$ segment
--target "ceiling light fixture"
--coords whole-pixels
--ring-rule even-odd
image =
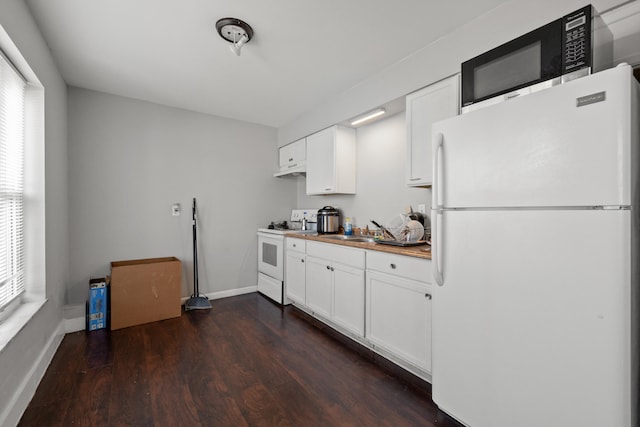
[[[242,47],[252,39],[253,35],[253,30],[249,24],[237,18],[222,18],[216,22],[216,28],[220,36],[224,39],[232,43],[230,50],[238,56],[240,56]]]
[[[356,126],[380,116],[384,115],[387,111],[383,108],[379,108],[357,118],[352,120],[351,123],[352,126]]]

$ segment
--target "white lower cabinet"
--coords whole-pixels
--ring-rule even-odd
[[[365,254],[363,250],[316,242],[307,242],[307,267],[306,274],[307,296],[307,305],[310,309],[360,337],[364,336],[364,306],[365,302],[364,295],[365,282],[364,284]]]
[[[285,276],[284,281],[286,296],[291,300],[300,304],[306,304],[306,268],[305,241],[301,239],[286,238],[285,265]]]
[[[366,337],[372,344],[417,367],[427,373],[431,373],[431,317],[432,307],[430,278],[431,274],[429,260],[369,251],[367,255],[366,301]]]
[[[416,374],[430,381],[431,361],[431,263],[425,259],[293,238],[287,238],[285,280],[287,296],[298,306],[326,323]]]
[[[288,252],[285,261],[285,278],[286,296],[293,301],[304,304],[306,300],[306,285],[305,276],[306,272],[305,263],[305,253]]]
[[[431,306],[430,289],[422,283],[392,276],[382,273],[368,271],[366,285],[367,300],[366,337],[373,344],[384,349],[426,371],[431,372]]]
[[[307,306],[315,312],[328,319],[331,319],[332,291],[333,274],[330,270],[330,263],[326,260],[308,256],[307,259],[306,279],[307,285]]]
[[[364,336],[365,316],[365,274],[364,270],[339,264],[333,264],[333,287],[334,291],[333,300],[333,321],[343,327],[349,330],[359,336]]]

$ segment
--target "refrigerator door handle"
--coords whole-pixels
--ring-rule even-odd
[[[432,151],[432,169],[433,173],[432,182],[432,207],[440,211],[443,207],[439,200],[441,196],[442,181],[440,179],[440,153],[442,152],[444,141],[444,135],[440,132],[435,134],[435,139]]]
[[[440,242],[442,237],[442,228],[441,223],[443,207],[439,199],[441,192],[439,191],[443,186],[442,180],[440,180],[440,156],[444,142],[444,134],[437,132],[433,148],[433,174],[432,197],[432,232],[431,241],[432,245],[433,273],[435,281],[439,286],[443,286],[443,274],[441,269]]]
[[[442,219],[442,213],[437,210],[432,210],[432,225],[431,248],[433,267],[433,276],[438,286],[443,286],[443,273],[441,267],[442,258],[440,254],[442,247],[440,243],[442,237],[441,232],[442,227],[441,223]]]

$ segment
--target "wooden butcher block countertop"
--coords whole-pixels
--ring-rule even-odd
[[[382,244],[371,242],[360,242],[345,240],[338,240],[326,237],[332,235],[310,234],[286,233],[285,237],[295,238],[339,245],[369,250],[373,250],[401,255],[409,256],[431,260],[431,250],[429,245],[425,245],[408,247],[402,247]]]

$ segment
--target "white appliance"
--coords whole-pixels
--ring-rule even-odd
[[[294,209],[291,214],[291,223],[283,222],[272,223],[271,228],[259,228],[257,233],[258,247],[258,269],[257,290],[279,304],[286,305],[292,303],[286,296],[286,291],[284,285],[284,245],[285,233],[315,233],[317,209]],[[302,230],[303,219],[307,226],[307,230]]]
[[[258,238],[258,271],[257,290],[264,295],[278,303],[285,305],[290,303],[286,297],[283,286],[284,270],[284,232],[279,230],[275,231],[273,230],[259,229],[257,234]]]
[[[434,274],[436,281],[433,298],[433,402],[468,427],[604,426],[625,427],[638,426],[638,351],[639,329],[638,224],[639,102],[640,90],[629,66],[624,65],[530,95],[434,124],[434,171],[432,229]]]

